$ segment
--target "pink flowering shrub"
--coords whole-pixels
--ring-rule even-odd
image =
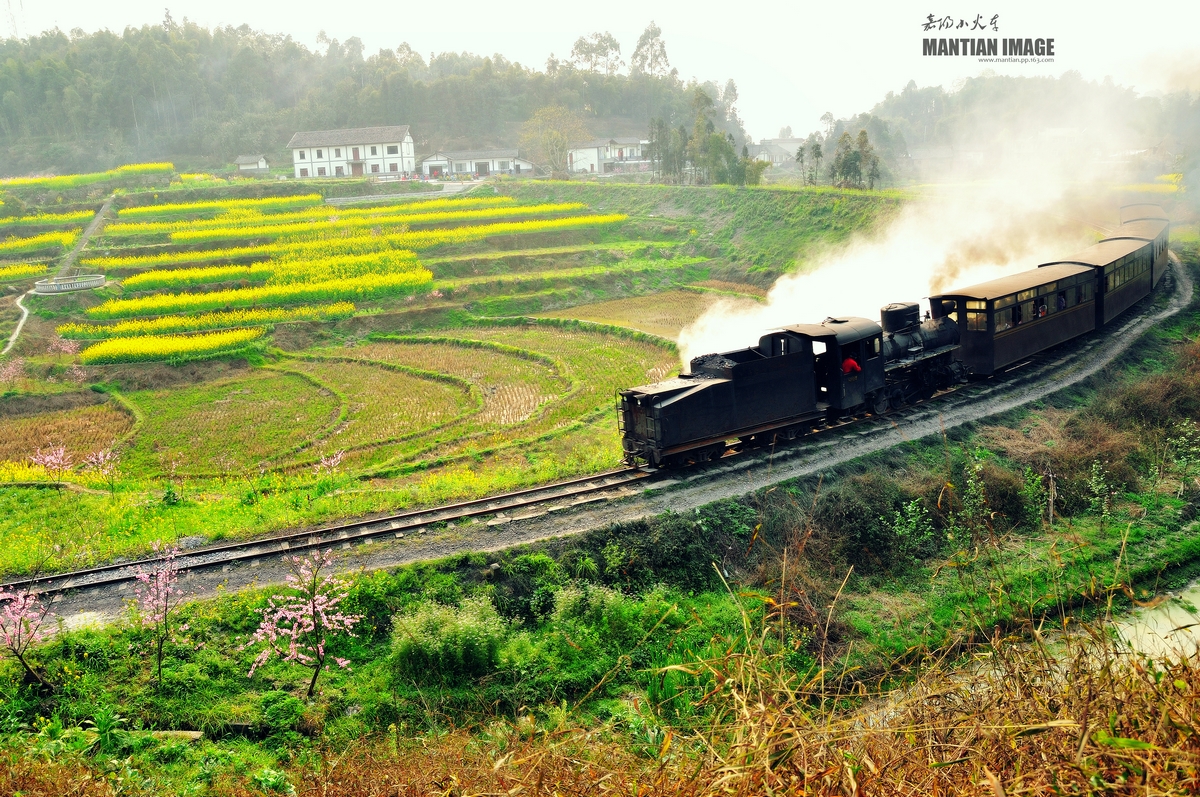
[[[73,356],[79,353],[80,349],[80,344],[78,341],[66,339],[61,337],[57,337],[49,343],[48,348],[51,353],[59,353]]]
[[[38,448],[34,455],[30,455],[30,460],[36,465],[43,467],[56,483],[61,481],[64,473],[72,467],[73,461],[72,457],[65,447],[60,445],[56,447],[50,447],[46,449]]]
[[[0,383],[12,386],[20,379],[25,378],[25,359],[17,357],[0,364]]]
[[[349,585],[333,573],[333,558],[331,553],[314,550],[310,555],[290,557],[289,565],[291,572],[285,581],[292,593],[271,595],[266,607],[259,610],[263,621],[243,649],[263,645],[248,673],[248,678],[273,657],[279,657],[282,661],[296,663],[314,670],[306,693],[309,698],[313,696],[320,673],[327,665],[329,639],[341,634],[353,636],[352,630],[363,617],[343,612],[338,606],[348,598]],[[341,668],[349,667],[349,660],[333,657],[333,661]]]
[[[31,647],[44,639],[47,633],[45,627],[46,621],[51,615],[49,607],[42,604],[38,595],[28,591],[11,591],[0,587],[0,644],[5,652],[12,657],[23,667],[27,674],[43,686],[53,686],[29,663],[28,654]]]
[[[119,455],[111,448],[104,448],[91,453],[84,460],[84,466],[101,476],[107,484],[111,495],[115,495],[115,483],[118,475]]]
[[[320,475],[323,471],[327,476],[332,476],[343,461],[345,454],[345,450],[340,450],[330,455],[322,456],[320,460],[314,467],[314,472]]]
[[[177,547],[165,548],[157,541],[153,547],[158,556],[149,569],[139,568],[135,574],[135,618],[141,627],[150,631],[155,651],[157,682],[162,684],[162,666],[165,644],[176,639],[176,634],[189,630],[187,623],[174,627],[176,611],[184,593],[177,586],[180,569],[177,559],[179,552]]]

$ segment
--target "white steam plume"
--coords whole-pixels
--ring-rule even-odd
[[[827,255],[803,273],[785,275],[776,282],[764,303],[752,309],[719,301],[679,334],[679,345],[685,371],[692,356],[750,346],[767,330],[789,324],[818,322],[829,316],[861,316],[878,321],[880,306],[896,301],[919,301],[932,294],[1030,268],[1084,248],[1117,223],[1119,199],[1110,188],[1123,177],[1107,156],[1117,145],[1098,125],[1013,141],[1012,147],[988,147],[993,164],[953,183],[925,190],[919,198],[909,201],[888,228],[872,237],[863,236],[838,252]]]

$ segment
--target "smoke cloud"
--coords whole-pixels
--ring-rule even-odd
[[[692,356],[754,345],[764,331],[789,324],[818,322],[829,316],[859,316],[878,320],[880,307],[894,301],[921,301],[930,295],[1027,269],[1085,248],[1117,224],[1120,200],[1113,188],[1128,177],[1118,154],[1131,145],[1122,125],[1106,124],[1104,108],[1077,108],[1073,128],[1022,127],[1029,119],[1008,117],[1007,130],[996,124],[984,127],[973,144],[959,143],[960,167],[941,184],[920,189],[887,228],[816,260],[802,273],[785,275],[776,282],[763,304],[749,309],[721,301],[680,333],[679,343],[685,369]],[[1037,107],[1024,109],[1035,115]]]

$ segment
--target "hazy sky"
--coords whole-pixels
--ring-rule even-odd
[[[1111,79],[1144,92],[1186,87],[1200,90],[1200,3],[1190,0],[1168,0],[1143,6],[1136,3],[1091,4],[1021,0],[911,3],[890,1],[823,3],[760,1],[746,5],[675,0],[604,4],[541,0],[456,0],[447,4],[353,0],[347,2],[210,0],[6,0],[5,35],[27,36],[48,29],[114,30],[162,21],[165,5],[177,21],[186,18],[208,26],[244,23],[261,30],[285,33],[314,49],[319,30],[339,40],[360,36],[369,53],[407,41],[421,54],[451,50],[502,55],[541,69],[551,53],[565,59],[577,36],[610,30],[621,44],[626,61],[646,24],[653,19],[662,29],[670,61],[684,79],[735,80],[740,91],[739,112],[753,137],[775,136],[784,124],[803,134],[815,128],[823,111],[843,116],[868,109],[890,90],[899,92],[911,78],[921,85],[952,85],[989,67],[1002,74],[1055,76],[1076,69],[1088,80]],[[982,63],[975,57],[922,57],[922,36],[1055,38],[1053,63]],[[998,14],[999,32],[921,31],[929,14],[972,22]]]

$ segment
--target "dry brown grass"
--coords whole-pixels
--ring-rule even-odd
[[[109,446],[132,427],[133,419],[114,402],[23,417],[5,418],[0,422],[0,461],[24,461],[39,448],[64,445],[76,463],[90,453]]]

